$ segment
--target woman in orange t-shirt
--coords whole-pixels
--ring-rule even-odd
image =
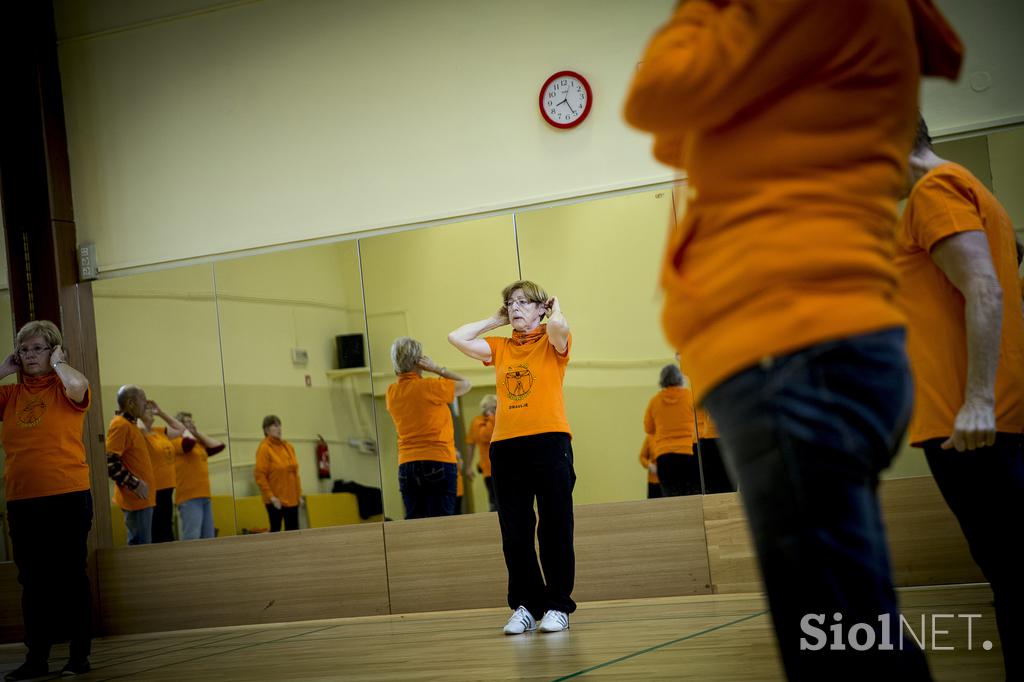
[[[254,471],[254,478],[261,491],[262,498],[268,513],[270,532],[279,532],[283,523],[285,530],[298,530],[299,526],[298,512],[301,499],[301,485],[295,451],[292,445],[281,438],[282,426],[280,418],[275,415],[267,415],[263,421],[263,430],[265,437],[258,446]]]
[[[175,439],[175,476],[176,480],[175,501],[180,519],[179,536],[183,540],[212,538],[216,535],[211,502],[211,490],[207,459],[225,450],[224,444],[203,434],[197,429],[191,413],[182,411],[175,416],[186,429],[185,437]]]
[[[152,543],[158,543],[174,541],[173,521],[174,513],[174,491],[176,486],[175,465],[175,447],[173,441],[183,435],[186,430],[180,421],[164,412],[154,401],[150,400],[146,405],[141,418],[141,429],[146,439],[153,471],[156,493],[152,524]],[[155,416],[161,417],[167,427],[154,427]]]
[[[458,478],[458,468],[452,415],[448,406],[471,389],[471,383],[465,378],[438,365],[424,354],[420,342],[408,337],[399,337],[391,347],[391,360],[398,380],[387,388],[386,407],[394,422],[398,438],[398,470],[399,486],[408,519],[452,515],[456,513]],[[437,374],[440,379],[423,379],[423,370]]]
[[[514,611],[504,628],[505,634],[517,634],[536,629],[546,633],[569,629],[568,617],[576,608],[571,596],[575,573],[572,496],[575,480],[570,426],[566,417],[562,385],[571,347],[570,329],[558,302],[532,281],[517,281],[502,290],[503,305],[493,316],[463,325],[448,335],[449,341],[468,356],[495,367],[498,402],[490,450],[491,466],[508,577],[508,604]],[[513,330],[512,337],[480,337],[485,333],[511,323]],[[536,531],[543,571],[538,564],[534,536]],[[534,513],[535,500],[539,521]],[[548,324],[540,324],[546,315]]]
[[[695,424],[691,390],[685,387],[682,374],[675,364],[662,367],[659,380],[661,390],[650,400],[644,415],[644,428],[651,438],[651,452],[661,485],[663,496],[668,497],[701,494],[701,483],[699,462],[693,451]]]
[[[91,593],[87,569],[87,539],[92,521],[92,502],[89,472],[82,435],[84,417],[90,403],[90,388],[87,378],[68,364],[59,329],[49,321],[30,321],[17,333],[15,351],[0,364],[0,379],[20,371],[19,384],[0,386],[0,412],[3,421],[2,442],[6,454],[5,483],[9,529],[18,577],[23,589],[22,608],[27,656],[23,665],[7,674],[9,679],[27,679],[48,674],[48,656],[57,633],[55,625],[66,625],[70,641],[70,658],[63,671],[72,674],[88,672],[91,643]]]
[[[482,399],[480,404],[481,414],[473,419],[467,433],[466,441],[468,446],[468,454],[466,460],[465,472],[469,479],[473,478],[473,465],[474,447],[479,450],[480,458],[476,469],[483,477],[488,496],[489,511],[497,511],[492,478],[490,458],[490,445],[494,427],[494,417],[497,407],[497,395],[489,394]]]

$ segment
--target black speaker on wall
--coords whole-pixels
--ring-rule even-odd
[[[339,369],[365,367],[364,342],[364,338],[362,334],[347,334],[337,336],[336,339]]]

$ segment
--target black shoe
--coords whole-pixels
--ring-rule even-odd
[[[87,673],[91,671],[91,666],[88,658],[76,659],[69,660],[60,673],[62,677],[69,677]]]
[[[39,662],[27,661],[19,667],[7,673],[4,678],[5,681],[27,680],[48,675],[49,669],[47,662]]]

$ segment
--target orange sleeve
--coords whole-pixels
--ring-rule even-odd
[[[269,483],[269,455],[266,445],[261,442],[256,454],[256,462],[253,471],[255,482],[260,489],[263,497],[266,500],[273,496]]]
[[[654,137],[653,147],[652,152],[655,159],[664,164],[679,169],[685,168],[683,156],[683,148],[685,144],[685,137],[681,135],[659,134]]]
[[[109,427],[105,442],[105,449],[107,453],[119,456],[123,455],[128,448],[129,444],[129,431],[121,425],[127,423],[122,420],[118,420]]]
[[[794,81],[803,81],[837,49],[853,31],[861,30],[854,11],[838,11],[833,3],[808,0],[757,2],[750,0],[682,0],[668,23],[656,32],[647,47],[628,94],[625,107],[625,119],[636,128],[660,134],[684,130],[713,128],[730,120],[743,109],[761,100],[769,93],[791,87]]]
[[[477,443],[476,433],[481,420],[480,416],[476,416],[471,422],[470,426],[467,431],[466,438],[467,444],[474,445]]]
[[[639,460],[642,467],[648,468],[651,461],[650,439],[649,437],[645,437],[639,456]]]
[[[0,421],[2,421],[2,416],[8,403],[17,390],[18,386],[17,384],[6,385],[0,386]]]
[[[646,433],[653,435],[655,432],[655,424],[653,416],[653,410],[652,410],[655,398],[652,398],[646,409],[644,417],[644,428]]]
[[[568,364],[572,347],[573,339],[572,333],[570,332],[567,337],[566,349],[562,354],[552,345],[558,364]]]
[[[430,380],[431,396],[440,404],[449,404],[455,401],[455,382],[449,379],[443,378]]]
[[[91,388],[87,388],[86,393],[81,402],[76,402],[66,395],[65,391],[59,391],[58,393],[67,405],[72,409],[79,412],[86,412],[89,408],[91,404]],[[0,411],[2,411],[2,407],[0,407]]]
[[[482,362],[486,366],[492,366],[500,364],[500,351],[503,350],[506,339],[499,337],[485,337],[485,340],[490,347],[492,356],[490,360]]]
[[[968,185],[962,181],[958,173],[941,170],[923,178],[911,197],[911,203],[914,219],[906,222],[911,241],[930,253],[937,243],[948,237],[961,232],[984,230],[980,212]]]

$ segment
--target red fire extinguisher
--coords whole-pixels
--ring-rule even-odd
[[[330,463],[328,445],[324,438],[318,434],[318,442],[316,446],[316,454],[318,477],[320,479],[328,479],[331,477],[330,468]]]

